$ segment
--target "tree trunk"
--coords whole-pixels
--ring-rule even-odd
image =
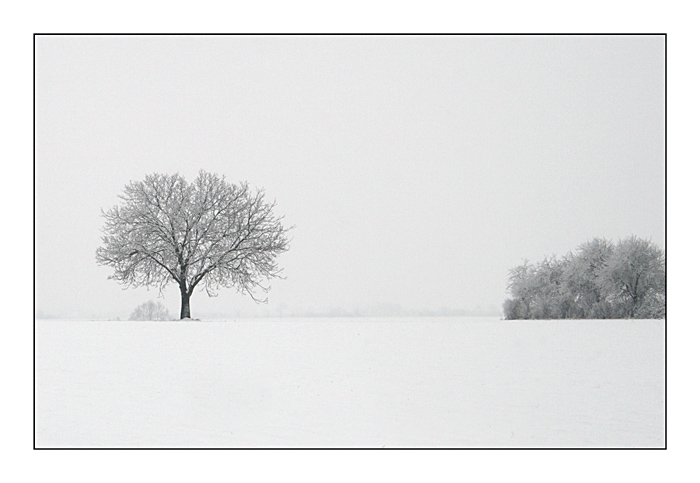
[[[185,290],[181,288],[181,306],[180,319],[190,318],[190,294]]]

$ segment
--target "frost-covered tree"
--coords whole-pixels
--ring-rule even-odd
[[[277,257],[288,249],[287,229],[273,212],[275,202],[265,202],[263,190],[251,190],[246,183],[232,184],[217,175],[200,171],[196,179],[190,184],[180,175],[153,174],[141,181],[128,183],[120,197],[123,203],[101,213],[105,219],[103,242],[96,255],[98,264],[113,267],[114,273],[109,277],[129,287],[154,286],[161,290],[172,281],[179,287],[181,298],[180,319],[190,318],[190,298],[197,285],[213,297],[219,288],[234,288],[261,303],[254,293],[257,288],[266,293],[269,289],[265,282],[280,276],[281,270],[277,264]]]
[[[536,289],[533,307],[533,318],[541,319],[562,318],[565,316],[565,295],[562,290],[562,277],[564,266],[564,262],[558,260],[554,255],[538,263],[536,267],[534,281]]]
[[[505,301],[504,308],[506,319],[540,319],[563,318],[568,316],[570,303],[568,295],[565,290],[563,276],[567,260],[559,260],[553,255],[534,265],[530,264],[527,260],[521,265],[510,270],[508,288],[514,298]]]
[[[534,299],[536,295],[535,278],[535,267],[529,264],[528,260],[524,260],[522,265],[517,266],[509,270],[509,280],[508,289],[514,298],[507,300],[503,307],[507,318],[512,319],[529,319],[532,315],[532,307]]]
[[[665,277],[665,252],[650,241],[632,236],[618,242],[610,257],[602,270],[600,285],[607,293],[611,300],[619,305],[623,311],[621,316],[631,318],[665,316],[665,292],[666,288]]]
[[[161,302],[156,303],[151,300],[138,306],[132,313],[129,318],[129,320],[134,320],[149,321],[153,320],[158,321],[170,320],[170,316],[168,311]]]
[[[602,272],[614,250],[613,244],[608,240],[601,238],[595,238],[580,245],[575,254],[571,256],[564,272],[564,278],[567,291],[572,295],[573,311],[578,318],[607,318],[611,316],[609,303],[607,302],[602,284]]]

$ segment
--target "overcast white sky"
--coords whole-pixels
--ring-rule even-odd
[[[44,313],[67,317],[127,317],[136,305],[158,295],[153,289],[122,289],[95,260],[103,223],[99,209],[113,207],[124,184],[153,172],[180,173],[191,180],[201,168],[264,188],[294,230],[290,251],[279,258],[287,279],[273,280],[267,310],[351,309],[383,303],[418,309],[500,307],[506,295],[507,270],[525,259],[538,260],[547,255],[562,255],[593,236],[615,239],[634,234],[664,246],[664,38],[660,36],[505,36],[488,36],[152,37],[42,36],[36,38],[36,156],[35,161],[36,307]],[[193,316],[255,309],[254,303],[231,290],[222,290],[216,299],[197,291],[192,300]],[[179,312],[178,293],[173,285],[164,299],[172,315]]]

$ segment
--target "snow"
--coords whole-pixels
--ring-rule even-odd
[[[497,318],[439,317],[435,318],[334,318],[242,319],[226,321],[151,322],[37,320],[35,324],[35,443],[37,448],[64,447],[464,447],[665,447],[665,337],[664,320],[502,321]]]

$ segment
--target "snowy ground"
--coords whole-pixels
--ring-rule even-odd
[[[36,448],[47,447],[664,447],[664,321],[501,321],[496,318],[461,318],[327,319],[250,319],[231,321],[172,322],[36,321]]]

